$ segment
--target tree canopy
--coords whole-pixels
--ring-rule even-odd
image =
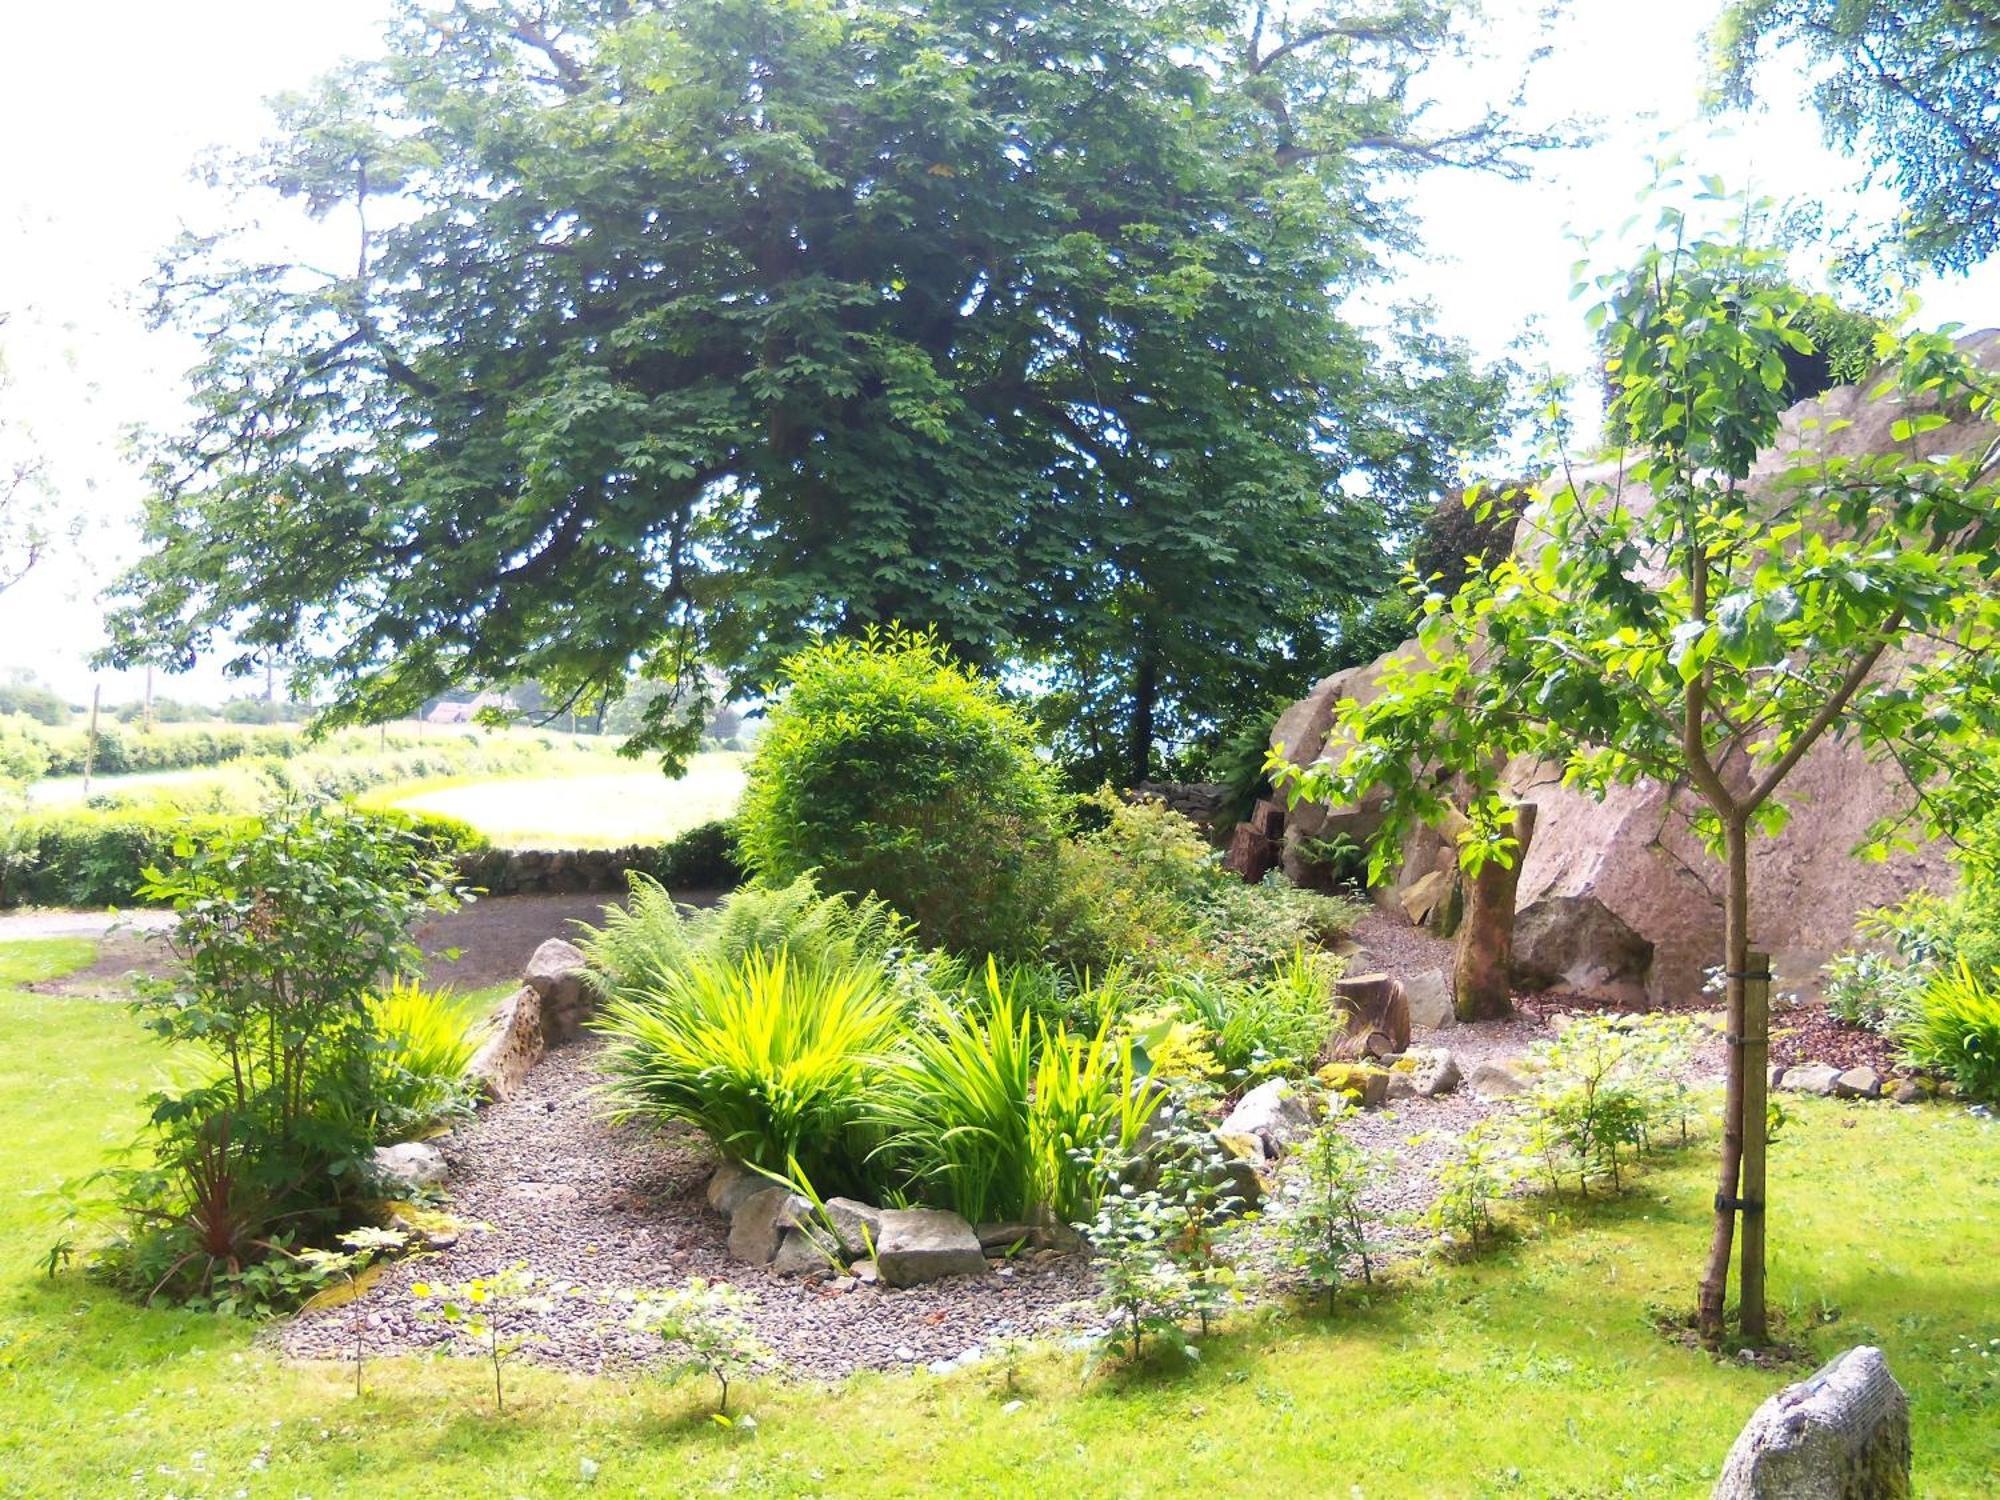
[[[2000,97],[2000,5],[1993,0],[1734,0],[1716,29],[1714,41],[1722,97],[1741,103],[1751,96],[1754,69],[1766,50],[1789,43],[1800,45],[1813,68],[1811,93],[1832,144],[1871,158],[1870,180],[1889,180],[1906,204],[1909,217],[1902,238],[1912,256],[1943,269],[1965,269],[2000,248]]]
[[[1132,770],[1164,736],[1315,662],[1340,608],[1385,584],[1384,526],[1450,483],[1457,454],[1488,442],[1499,383],[1414,313],[1371,331],[1341,309],[1414,234],[1394,199],[1399,177],[1443,165],[1513,172],[1543,139],[1485,108],[1436,119],[1422,78],[1466,46],[1468,6],[1435,0],[1378,6],[1107,0],[1040,6],[943,0],[920,7],[828,0],[465,0],[402,9],[385,54],[279,103],[274,141],[229,169],[245,192],[269,188],[353,230],[351,264],[256,260],[227,235],[188,237],[162,266],[159,313],[201,336],[192,421],[153,438],[147,555],[118,586],[110,660],[185,662],[227,639],[239,669],[278,652],[302,686],[330,691],[334,721],[379,718],[462,681],[538,679],[558,694],[597,702],[639,673],[680,687],[653,700],[640,739],[675,755],[692,747],[715,666],[732,692],[754,690],[807,636],[900,620],[930,627],[962,659],[1038,669]]]

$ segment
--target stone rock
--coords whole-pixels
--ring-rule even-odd
[[[1255,1137],[1234,1136],[1218,1131],[1214,1136],[1224,1154],[1223,1174],[1229,1191],[1238,1201],[1237,1213],[1254,1213],[1262,1208],[1267,1192],[1263,1170],[1262,1144]]]
[[[808,1200],[784,1187],[772,1185],[750,1195],[741,1201],[732,1215],[727,1245],[729,1253],[735,1259],[756,1265],[768,1265],[776,1255],[788,1231],[806,1227],[811,1206]]]
[[[736,1161],[725,1159],[718,1165],[708,1181],[705,1196],[710,1208],[726,1217],[733,1216],[738,1206],[751,1195],[775,1185],[767,1178]]]
[[[1878,1348],[1860,1345],[1836,1357],[1807,1380],[1778,1392],[1757,1409],[1731,1448],[1712,1500],[1901,1500],[1911,1494],[1911,1441],[1907,1398]]]
[[[1476,1065],[1467,1081],[1472,1092],[1486,1099],[1510,1097],[1525,1092],[1530,1084],[1525,1072],[1513,1063],[1496,1060],[1490,1060]]]
[[[1383,1058],[1402,1054],[1410,1044],[1411,1017],[1406,992],[1401,982],[1381,973],[1345,977],[1335,982],[1335,995],[1347,1014],[1343,1034],[1331,1049],[1335,1060],[1356,1061],[1364,1057]]]
[[[505,1100],[517,1092],[528,1072],[546,1053],[539,993],[525,985],[497,1005],[490,1018],[488,1033],[467,1068],[468,1082],[487,1100]]]
[[[1251,812],[1250,824],[1260,835],[1275,840],[1281,837],[1286,823],[1286,810],[1283,803],[1273,799],[1263,799],[1256,802]]]
[[[981,1224],[977,1226],[975,1232],[983,1249],[988,1255],[1005,1254],[1017,1246],[1034,1247],[1039,1243],[1040,1226],[1026,1222],[1012,1221]]]
[[[1443,969],[1432,968],[1405,978],[1404,983],[1410,1023],[1414,1030],[1439,1029],[1456,1025],[1457,1021],[1453,1004],[1453,989],[1450,977]]]
[[[1920,1075],[1911,1075],[1900,1079],[1897,1083],[1893,1095],[1893,1101],[1899,1104],[1913,1104],[1927,1101],[1938,1096],[1935,1081]]]
[[[1293,1138],[1311,1128],[1311,1115],[1295,1088],[1284,1079],[1271,1079],[1247,1092],[1218,1128],[1221,1134],[1253,1137],[1260,1143],[1265,1156],[1270,1159],[1280,1158]]]
[[[784,1231],[770,1263],[770,1269],[776,1274],[784,1276],[807,1275],[831,1270],[836,1263],[816,1231],[805,1228],[791,1228]]]
[[[882,1282],[893,1287],[909,1287],[957,1275],[985,1275],[989,1269],[977,1234],[964,1218],[948,1211],[929,1209],[881,1210],[881,1232],[877,1241],[875,1261]]]
[[[1831,1096],[1835,1091],[1841,1070],[1820,1063],[1807,1063],[1786,1068],[1779,1086],[1786,1091]]]
[[[448,1176],[448,1167],[442,1152],[435,1147],[422,1142],[404,1142],[375,1149],[372,1160],[372,1173],[377,1190],[387,1197],[396,1198],[408,1197],[442,1185]]]
[[[1610,789],[1601,800],[1558,783],[1560,768],[1521,758],[1502,769],[1502,791],[1517,796],[1531,786],[1540,813],[1517,893],[1521,911],[1552,897],[1593,899],[1653,947],[1645,992],[1654,1005],[1684,1003],[1700,994],[1703,970],[1723,948],[1720,870],[1684,817],[1686,793],[1651,780]],[[1752,843],[1750,882],[1757,894],[1758,938],[1783,974],[1807,975],[1851,941],[1857,914],[1900,900],[1914,890],[1947,888],[1954,877],[1946,846],[1922,843],[1876,863],[1849,858],[1875,821],[1901,809],[1907,792],[1895,767],[1875,762],[1852,737],[1822,739],[1795,767],[1785,784],[1785,803],[1800,810],[1779,835]],[[1891,425],[1909,414],[1899,395],[1871,399],[1872,380],[1799,403],[1785,415],[1782,432],[1754,464],[1748,485],[1754,502],[1801,451],[1836,459],[1884,452],[1898,445]],[[1325,743],[1340,698],[1368,701],[1387,661],[1422,659],[1414,641],[1374,663],[1325,678],[1281,715],[1271,737],[1294,765],[1343,756],[1347,747]],[[1284,867],[1310,873],[1294,855],[1299,838],[1380,824],[1366,807],[1330,809],[1302,802],[1288,815]],[[1993,426],[1967,413],[1951,412],[1944,427],[1904,440],[1920,456],[1982,452],[1993,437]],[[1988,368],[2000,365],[2000,334],[1985,332],[1959,340],[1959,350]],[[1437,867],[1435,836],[1405,845],[1406,866],[1414,879]],[[1532,560],[1541,539],[1528,520],[1517,531],[1515,553]],[[1651,502],[1642,486],[1626,484],[1623,501],[1638,509]],[[1578,485],[1616,477],[1608,468],[1578,473]],[[1630,996],[1611,992],[1593,997],[1620,1003]]]
[[[1392,1098],[1415,1097],[1440,1097],[1457,1089],[1463,1080],[1461,1071],[1454,1056],[1448,1049],[1440,1047],[1412,1048],[1388,1072],[1388,1096]]]
[[[531,957],[523,975],[523,983],[539,995],[542,1002],[542,1020],[545,1044],[556,1046],[575,1037],[594,1004],[594,995],[588,983],[588,965],[580,949],[559,937],[543,942]]]
[[[1335,1063],[1322,1068],[1316,1076],[1329,1089],[1349,1095],[1353,1103],[1362,1108],[1379,1108],[1387,1102],[1393,1075],[1389,1069],[1361,1064]]]
[[[825,1217],[843,1254],[850,1259],[868,1256],[879,1239],[882,1223],[882,1211],[858,1200],[845,1197],[836,1197],[824,1201]]]
[[[1513,943],[1512,978],[1524,990],[1562,989],[1603,998],[1644,1002],[1654,946],[1594,896],[1587,896],[1544,896],[1517,911]]]
[[[1837,1097],[1875,1099],[1881,1098],[1883,1090],[1883,1079],[1873,1068],[1863,1066],[1841,1071],[1834,1080],[1833,1090]]]
[[[1412,925],[1425,925],[1449,895],[1452,877],[1446,870],[1432,870],[1401,891],[1398,897],[1399,903]]]

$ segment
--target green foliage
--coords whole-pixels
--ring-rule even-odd
[[[17,716],[51,727],[61,728],[69,725],[72,715],[69,705],[54,691],[41,683],[34,675],[17,668],[10,671],[6,679],[0,682],[0,719]]]
[[[617,992],[593,1024],[609,1038],[603,1065],[622,1113],[695,1125],[731,1158],[781,1176],[796,1162],[810,1181],[834,1192],[866,1193],[880,1176],[871,1158],[880,1139],[870,1123],[874,1091],[903,1030],[903,1006],[873,963],[811,964],[753,950],[736,959],[703,953],[692,955],[665,973],[657,990]]]
[[[532,1318],[551,1309],[557,1299],[574,1291],[570,1284],[539,1279],[522,1261],[503,1270],[457,1283],[415,1283],[409,1288],[420,1320],[439,1323],[482,1344],[492,1372],[496,1415],[504,1412],[503,1368],[526,1348],[544,1338],[532,1328]]]
[[[117,659],[183,661],[199,641],[231,640],[241,669],[280,648],[299,686],[332,688],[334,718],[373,721],[462,682],[538,680],[552,697],[615,698],[634,674],[675,686],[648,705],[645,735],[673,754],[692,750],[708,717],[711,663],[748,693],[814,631],[920,619],[981,660],[1035,665],[1078,704],[1076,747],[1125,779],[1158,733],[1179,735],[1322,656],[1330,603],[1384,586],[1383,527],[1449,481],[1460,453],[1488,446],[1505,373],[1481,370],[1411,305],[1364,329],[1351,312],[1413,233],[1397,199],[1408,174],[1451,164],[1515,174],[1545,138],[1510,128],[1505,99],[1467,96],[1460,59],[1483,33],[1445,0],[1257,19],[1194,1],[1073,0],[1022,25],[1008,7],[517,0],[466,9],[441,29],[411,0],[379,57],[281,101],[266,144],[224,172],[242,191],[369,227],[353,273],[329,279],[227,235],[189,234],[162,271],[162,313],[202,343],[186,422],[150,443],[149,555],[125,581],[113,628]]]
[[[1335,1293],[1347,1278],[1349,1262],[1358,1264],[1363,1282],[1372,1285],[1372,1258],[1381,1248],[1372,1238],[1361,1197],[1381,1171],[1381,1164],[1349,1138],[1341,1126],[1349,1108],[1343,1097],[1335,1095],[1326,1118],[1298,1149],[1288,1167],[1290,1186],[1287,1209],[1279,1221],[1288,1257],[1325,1296],[1329,1314],[1332,1310]]]
[[[1575,1018],[1557,1038],[1537,1043],[1528,1056],[1531,1086],[1515,1107],[1523,1131],[1521,1148],[1539,1164],[1554,1192],[1572,1175],[1585,1196],[1592,1182],[1608,1178],[1614,1193],[1623,1186],[1622,1167],[1671,1129],[1683,1138],[1693,1108],[1687,1076],[1697,1038],[1696,1024],[1684,1016],[1599,1015]]]
[[[1963,959],[1933,975],[1897,1031],[1909,1060],[1951,1078],[1963,1096],[1990,1104],[2000,1104],[2000,971],[1975,972]]]
[[[472,1102],[464,1076],[478,1045],[454,994],[424,987],[413,980],[398,980],[383,992],[368,997],[367,1024],[373,1039],[366,1055],[369,1076],[365,1096],[376,1109],[372,1137],[383,1142],[407,1139],[448,1116],[469,1112]]]
[[[1205,1032],[1209,1050],[1234,1082],[1269,1072],[1308,1071],[1323,1051],[1337,1021],[1332,987],[1341,970],[1341,961],[1333,955],[1295,950],[1291,958],[1264,979],[1246,980],[1192,973],[1166,981],[1162,993]]]
[[[1003,701],[995,685],[955,664],[933,637],[894,628],[812,646],[786,659],[783,692],[752,762],[738,827],[747,863],[765,880],[783,884],[815,870],[829,887],[880,896],[913,920],[928,943],[961,952],[1027,956],[1040,950],[1057,830],[1057,805],[1052,778],[1036,755],[1029,722]]]
[[[1518,1143],[1510,1137],[1506,1121],[1479,1120],[1453,1142],[1452,1148],[1435,1172],[1438,1194],[1425,1216],[1426,1225],[1438,1233],[1441,1245],[1449,1252],[1477,1254],[1495,1237],[1494,1207],[1521,1179],[1525,1167]]]
[[[629,1326],[658,1336],[674,1356],[678,1368],[703,1373],[718,1382],[717,1416],[727,1416],[731,1384],[777,1365],[776,1355],[758,1335],[748,1315],[756,1305],[751,1295],[735,1287],[691,1276],[681,1287],[634,1294]]]
[[[1825,967],[1822,994],[1829,1012],[1844,1022],[1885,1035],[1893,1035],[1915,1003],[1926,976],[1871,950],[1850,950],[1835,956]]]
[[[1806,63],[1796,75],[1808,80],[1829,142],[1868,161],[1867,180],[1890,182],[1904,202],[1905,220],[1887,235],[1911,257],[1941,269],[1965,270],[2000,247],[2000,132],[1989,104],[2000,91],[2000,16],[1979,0],[1732,0],[1711,35],[1719,91],[1731,102],[1748,103],[1762,57],[1780,48],[1803,47]]]
[[[410,1237],[403,1231],[367,1226],[339,1235],[340,1250],[306,1249],[297,1258],[335,1284],[348,1308],[348,1322],[352,1340],[356,1397],[363,1394],[365,1346],[370,1317],[358,1305],[359,1277],[376,1261],[399,1253],[408,1247]]]
[[[171,978],[139,980],[136,1010],[154,1037],[203,1057],[212,1071],[194,1087],[156,1092],[149,1100],[152,1166],[124,1174],[121,1201],[134,1229],[107,1264],[135,1290],[231,1303],[267,1291],[260,1283],[294,1274],[273,1262],[287,1236],[332,1229],[359,1182],[361,1165],[376,1142],[370,1128],[395,1102],[373,1096],[379,1039],[369,998],[379,984],[408,971],[418,958],[409,930],[421,912],[456,904],[450,869],[405,836],[341,809],[319,809],[225,831],[201,845],[183,836],[171,869],[147,871],[147,895],[172,905],[179,919],[172,942],[180,971]]]
[[[164,803],[102,809],[70,808],[31,812],[19,820],[23,839],[33,841],[37,856],[16,874],[5,899],[22,903],[87,907],[161,903],[167,898],[146,889],[145,870],[173,861],[178,846],[240,836],[260,826],[258,817],[245,813],[190,813]],[[463,822],[435,815],[390,811],[355,814],[386,835],[407,835],[428,853],[453,855],[482,848],[484,840]]]

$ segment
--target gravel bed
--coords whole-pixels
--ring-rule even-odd
[[[355,1304],[305,1312],[282,1330],[281,1345],[292,1356],[338,1358],[351,1346],[353,1317],[363,1317],[371,1352],[438,1350],[453,1343],[450,1331],[419,1321],[407,1288],[415,1281],[457,1282],[525,1262],[540,1279],[575,1282],[587,1295],[566,1297],[523,1323],[541,1337],[523,1356],[585,1372],[637,1367],[662,1356],[658,1339],[632,1334],[600,1296],[619,1290],[667,1286],[694,1275],[735,1284],[758,1299],[753,1321],[792,1375],[832,1378],[863,1368],[892,1368],[952,1360],[997,1337],[1088,1326],[1093,1279],[1082,1257],[1018,1258],[990,1278],[949,1281],[901,1291],[862,1285],[844,1293],[731,1261],[726,1255],[726,1221],[707,1208],[702,1193],[714,1159],[691,1133],[605,1123],[593,1061],[598,1044],[585,1040],[550,1054],[530,1075],[523,1090],[438,1142],[451,1165],[451,1211],[478,1224],[447,1251],[390,1265]]]

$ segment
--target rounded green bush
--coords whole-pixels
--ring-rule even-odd
[[[779,884],[816,870],[823,889],[877,895],[915,922],[925,941],[957,951],[1021,955],[1041,947],[1059,832],[1059,800],[1051,773],[1036,754],[1031,727],[990,682],[959,666],[929,634],[894,629],[814,645],[787,659],[786,685],[754,758],[738,826],[739,847],[751,871]]]

